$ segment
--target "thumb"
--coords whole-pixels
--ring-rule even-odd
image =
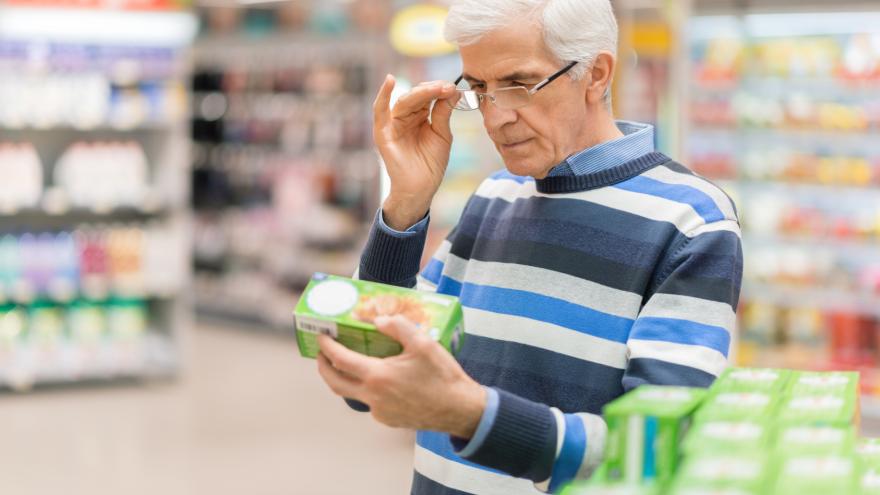
[[[460,95],[453,84],[449,83],[443,87],[441,95],[435,102],[431,114],[431,126],[434,131],[448,142],[452,142],[452,135],[450,127],[450,120],[453,109]]]
[[[383,334],[397,341],[406,349],[417,337],[424,332],[409,320],[399,314],[391,317],[385,316],[377,317],[374,322],[378,331]]]

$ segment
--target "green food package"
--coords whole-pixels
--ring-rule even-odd
[[[859,376],[858,372],[846,372],[842,371],[824,372],[806,372],[800,371],[793,374],[790,384],[790,394],[794,396],[817,395],[832,395],[857,397],[859,382]]]
[[[750,420],[762,422],[769,420],[774,414],[778,400],[778,395],[760,391],[756,392],[718,391],[710,394],[703,406],[696,413],[695,420],[699,422],[714,420],[729,420],[733,421],[744,420]]]
[[[669,492],[674,494],[707,493],[711,494],[722,493],[757,495],[761,493],[766,486],[769,473],[767,458],[765,452],[757,451],[750,453],[716,453],[704,452],[700,455],[689,456],[683,463]]]
[[[854,495],[859,493],[859,479],[860,471],[857,461],[852,455],[831,454],[823,455],[792,455],[779,459],[776,470],[777,474],[774,490],[770,493],[776,495]]]
[[[455,355],[459,350],[464,338],[462,309],[457,297],[420,291],[337,276],[316,273],[304,291],[294,311],[297,340],[301,355],[310,358],[315,358],[319,351],[317,336],[321,334],[329,335],[346,347],[362,354],[378,357],[385,357],[399,354],[403,349],[398,342],[378,331],[373,323],[376,317],[402,315],[429,333],[431,337]]]
[[[785,399],[780,406],[778,419],[781,424],[826,425],[834,425],[845,427],[857,423],[857,396],[849,394],[828,394],[824,395],[792,395]]]
[[[880,493],[880,468],[873,466],[863,466],[863,470],[860,475],[859,484],[859,495],[875,495]]]
[[[834,454],[848,454],[853,451],[855,439],[855,432],[852,426],[816,425],[787,425],[779,428],[776,438],[775,446],[779,455],[785,455],[792,453],[809,455]]]
[[[748,452],[767,448],[770,444],[772,429],[769,424],[751,420],[707,420],[693,425],[688,432],[683,444],[683,450],[686,455],[699,455],[703,452],[715,453],[722,452]]]
[[[629,484],[655,481],[662,486],[673,477],[679,461],[681,441],[690,423],[692,413],[705,397],[707,390],[695,388],[654,386],[644,385],[606,405],[603,412],[608,426],[608,435],[606,447],[606,462],[608,466],[608,478],[613,481],[622,480]]]
[[[792,374],[790,370],[762,368],[728,368],[719,377],[712,386],[712,392],[765,392],[771,394],[784,391]]]
[[[863,465],[870,469],[876,469],[880,470],[880,438],[862,438],[857,442],[856,449],[856,453]]]

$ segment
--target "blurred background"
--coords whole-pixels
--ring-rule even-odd
[[[454,80],[461,70],[458,55],[441,37],[446,2],[390,0],[204,0],[193,4],[170,0],[1,0],[0,10],[0,347],[0,493],[325,494],[407,493],[411,470],[413,433],[383,427],[349,410],[322,385],[311,361],[299,357],[293,335],[292,308],[313,271],[351,275],[387,182],[371,144],[370,105],[385,73],[396,75],[399,93],[424,80]],[[863,434],[880,435],[880,6],[877,1],[613,0],[622,32],[613,101],[618,118],[654,123],[658,148],[721,185],[737,202],[743,225],[746,266],[735,360],[740,365],[861,370]],[[454,224],[467,198],[486,174],[502,167],[476,113],[455,113],[453,152],[446,180],[434,202],[427,256]]]

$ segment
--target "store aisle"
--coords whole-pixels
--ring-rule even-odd
[[[204,326],[193,332],[187,343],[187,373],[177,382],[132,386],[60,389],[19,396],[0,395],[0,493],[45,494],[223,494],[399,494],[408,491],[412,458],[412,433],[378,426],[367,416],[351,412],[325,389],[314,370],[314,362],[299,357],[293,339]]]

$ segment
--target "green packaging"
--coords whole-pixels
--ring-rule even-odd
[[[833,371],[835,372],[795,372],[792,377],[790,387],[790,394],[794,396],[817,395],[828,395],[849,396],[856,397],[858,393],[859,379],[859,374],[855,372]]]
[[[679,461],[681,441],[690,423],[692,414],[704,398],[707,392],[703,389],[679,387],[665,387],[644,385],[610,403],[604,409],[604,416],[608,425],[608,437],[606,447],[606,462],[608,466],[608,478],[613,481],[622,480],[629,484],[655,481],[662,486],[673,477]]]
[[[880,470],[880,438],[861,438],[857,443],[855,451],[864,466],[870,469],[876,469]]]
[[[864,466],[859,481],[860,495],[875,495],[880,492],[880,468],[873,466]]]
[[[794,455],[778,460],[777,476],[773,495],[856,495],[859,491],[859,476],[860,472],[855,458],[850,455]]]
[[[321,334],[329,335],[349,349],[369,356],[384,357],[399,354],[403,349],[398,342],[379,332],[373,323],[376,317],[402,315],[429,333],[431,337],[455,355],[464,340],[462,308],[457,298],[451,296],[420,291],[337,276],[316,273],[306,288],[295,309],[294,315],[297,340],[301,355],[310,358],[315,358],[319,351],[317,336]]]
[[[705,452],[701,455],[690,456],[684,462],[669,492],[674,494],[687,493],[740,493],[754,495],[761,493],[767,482],[768,475],[767,458],[763,452],[757,451],[749,454],[743,453],[714,453]]]
[[[733,421],[742,420],[765,421],[770,419],[774,414],[778,400],[776,395],[767,392],[723,391],[718,391],[712,393],[705,403],[696,414],[695,419],[700,422],[714,420],[729,420]]]
[[[765,392],[771,394],[784,391],[792,374],[790,370],[763,368],[727,368],[715,382],[712,387],[713,392]]]
[[[823,454],[847,454],[852,452],[854,447],[855,435],[854,429],[850,426],[816,425],[790,425],[780,427],[776,439],[775,445],[778,453],[782,455],[789,453],[822,455]]]
[[[856,423],[857,405],[858,398],[854,395],[828,394],[824,395],[792,395],[784,400],[779,409],[779,423],[784,424],[834,425],[845,427]]]
[[[698,455],[703,452],[717,453],[722,452],[749,452],[758,449],[766,449],[770,442],[772,432],[769,424],[750,420],[733,421],[727,420],[709,420],[694,424],[688,432],[683,444],[683,450],[686,455]]]

